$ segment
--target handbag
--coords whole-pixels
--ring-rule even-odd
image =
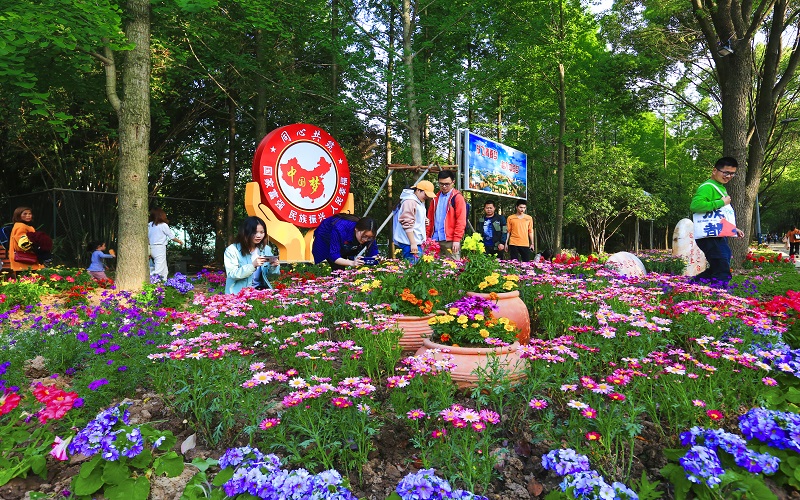
[[[38,260],[37,255],[33,252],[27,252],[15,251],[14,254],[14,261],[17,263],[29,265],[37,264]]]
[[[714,237],[737,237],[735,215],[732,205],[726,205],[718,209],[703,213],[693,213],[694,233],[694,239]],[[724,194],[720,191],[718,187],[712,184],[712,185],[724,198]]]

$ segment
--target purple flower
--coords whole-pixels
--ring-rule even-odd
[[[89,383],[88,388],[93,391],[95,391],[100,388],[100,387],[109,383],[108,379],[102,378],[101,379],[97,379]]]
[[[85,342],[89,340],[89,335],[84,332],[80,332],[76,335],[76,339],[81,342]]]

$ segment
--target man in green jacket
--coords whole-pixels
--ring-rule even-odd
[[[717,160],[711,174],[711,178],[699,186],[691,202],[690,209],[693,213],[706,213],[720,211],[732,211],[732,207],[727,208],[731,203],[731,198],[728,194],[725,186],[736,174],[738,163],[736,159],[729,157],[724,157]],[[718,236],[718,232],[711,231],[705,234],[695,234],[695,242],[704,254],[709,265],[708,269],[697,275],[692,281],[717,282],[712,284],[720,284],[725,285],[731,280],[730,263],[732,254],[726,236]],[[736,237],[743,237],[743,232],[735,227]]]

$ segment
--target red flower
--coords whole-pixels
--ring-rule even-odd
[[[11,392],[6,392],[0,399],[0,416],[4,415],[14,410],[19,404],[21,398],[18,394]]]
[[[585,436],[588,441],[599,441],[601,438],[601,434],[597,432],[588,432]]]
[[[707,410],[707,414],[710,419],[715,421],[720,420],[724,418],[724,415],[718,410]]]

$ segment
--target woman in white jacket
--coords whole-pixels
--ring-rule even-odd
[[[271,248],[266,245],[266,226],[262,219],[252,216],[243,220],[239,228],[235,243],[227,247],[224,253],[224,262],[226,273],[225,294],[236,294],[244,288],[252,286],[255,272],[261,273],[260,280],[267,284],[266,274],[280,274],[280,266],[277,257],[273,256]]]
[[[420,257],[419,248],[425,240],[426,234],[425,230],[426,214],[425,201],[435,196],[433,184],[429,181],[423,180],[411,188],[403,190],[400,197],[400,204],[394,215],[393,226],[394,242],[401,251],[404,259],[414,262]]]
[[[148,225],[148,234],[150,254],[154,261],[153,275],[158,275],[165,279],[167,278],[168,272],[166,253],[167,245],[169,241],[173,241],[183,246],[183,241],[176,237],[168,225],[169,222],[163,209],[155,208],[150,211],[150,221]]]

